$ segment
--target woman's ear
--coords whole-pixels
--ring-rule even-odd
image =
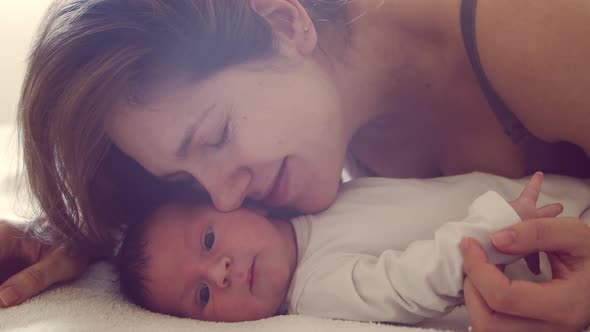
[[[313,52],[317,45],[318,39],[317,32],[309,15],[305,9],[298,0],[250,0],[250,4],[252,9],[269,23],[271,27],[281,53],[290,53],[295,50],[302,55],[308,55]]]

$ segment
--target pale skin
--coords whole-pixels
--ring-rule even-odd
[[[254,320],[274,316],[285,299],[292,276],[296,268],[297,248],[294,231],[291,222],[267,218],[259,211],[243,208],[230,212],[219,212],[211,206],[194,207],[171,204],[161,208],[152,216],[144,238],[147,242],[146,253],[149,258],[144,273],[148,293],[147,306],[157,312],[209,321],[224,321],[228,322]],[[537,208],[536,204],[540,193],[543,175],[537,172],[531,179],[519,197],[509,203],[521,219],[553,217],[561,213],[563,207],[559,204],[550,204]]]
[[[356,1],[350,5],[351,17],[364,16],[350,25],[350,38],[346,48],[339,43],[338,32],[317,30],[304,8],[296,0],[251,0],[252,7],[269,22],[279,43],[281,58],[276,64],[285,70],[254,77],[245,64],[219,73],[217,84],[241,77],[245,81],[234,84],[234,91],[261,83],[267,87],[281,88],[281,93],[261,94],[235,103],[235,112],[243,115],[235,120],[243,146],[232,146],[235,153],[194,155],[184,164],[170,158],[182,137],[169,137],[159,142],[161,151],[154,158],[135,138],[144,136],[152,124],[174,119],[187,123],[176,116],[193,109],[195,117],[213,102],[202,100],[193,107],[181,108],[200,91],[214,88],[216,81],[206,81],[199,85],[184,84],[184,90],[190,98],[181,98],[170,104],[163,103],[181,80],[161,83],[151,106],[161,105],[165,117],[142,117],[143,121],[134,121],[134,111],[123,105],[114,114],[109,132],[116,144],[156,175],[175,173],[194,178],[209,191],[217,208],[225,211],[237,208],[245,197],[254,199],[264,197],[288,155],[289,191],[280,203],[307,213],[322,210],[334,200],[346,148],[377,175],[396,177],[427,177],[462,173],[477,170],[518,178],[535,169],[576,175],[587,174],[588,160],[583,153],[563,149],[551,142],[570,141],[583,151],[590,152],[589,124],[590,97],[584,90],[590,83],[590,67],[585,63],[590,56],[588,1],[576,0],[566,2],[519,0],[480,1],[477,8],[477,44],[483,66],[494,88],[533,135],[547,143],[518,146],[504,135],[482,93],[465,53],[458,20],[459,1],[387,1],[377,10],[378,0]],[[19,284],[19,303],[45,288],[48,282],[33,283],[23,274],[17,274],[0,288]],[[216,122],[198,143],[216,142]],[[42,275],[59,275],[51,280],[65,279],[63,272],[44,267]],[[216,102],[232,100],[240,94],[225,95],[209,95]],[[482,316],[486,311],[471,311],[473,321],[494,321]],[[260,137],[253,134],[269,128],[277,131],[277,135]],[[215,160],[222,161],[225,168],[206,167]],[[156,133],[172,133],[180,130],[170,121],[170,130]],[[588,277],[590,272],[576,269],[575,274]],[[589,300],[568,296],[581,305]],[[319,51],[318,40],[323,41],[326,53]],[[296,110],[308,111],[297,116],[290,114]],[[304,128],[310,135],[300,135]],[[588,318],[587,312],[578,315]],[[286,129],[295,130],[287,135]]]
[[[171,204],[156,212],[144,238],[147,242],[146,253],[149,257],[144,274],[148,279],[145,284],[148,291],[148,308],[158,312],[201,320],[230,322],[262,319],[276,315],[285,299],[296,264],[297,254],[294,230],[290,222],[281,220],[270,220],[259,212],[244,208],[229,212],[219,212],[212,206],[187,207]]]
[[[464,239],[462,246],[465,273],[469,276],[464,281],[464,296],[471,323],[475,331],[578,331],[586,327],[589,322],[587,315],[590,306],[587,300],[587,293],[580,291],[588,286],[589,281],[586,276],[590,268],[588,261],[590,253],[587,240],[590,231],[587,225],[574,218],[564,218],[556,222],[551,218],[543,218],[524,222],[507,229],[508,233],[498,233],[496,238],[492,237],[492,241],[498,241],[507,237],[511,240],[501,245],[494,243],[500,251],[511,254],[517,254],[538,251],[547,251],[553,271],[553,280],[540,284],[509,280],[495,266],[491,265],[478,242],[471,239]],[[545,305],[540,306],[524,300],[536,298]]]

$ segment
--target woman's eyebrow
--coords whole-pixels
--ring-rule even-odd
[[[214,104],[208,108],[204,111],[202,116],[197,119],[194,123],[185,130],[183,137],[179,146],[175,153],[175,157],[179,160],[187,159],[188,151],[193,141],[196,132],[199,127],[203,122],[216,107],[216,104]]]

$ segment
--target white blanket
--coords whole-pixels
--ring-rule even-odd
[[[70,284],[57,287],[39,296],[20,306],[8,309],[0,310],[0,330],[5,331],[57,331],[61,332],[76,331],[215,331],[223,332],[228,331],[336,331],[340,332],[353,331],[381,332],[425,330],[417,328],[380,324],[373,324],[345,321],[340,321],[297,316],[280,316],[253,322],[235,323],[211,323],[173,317],[149,312],[129,303],[119,294],[116,275],[109,264],[99,263],[92,266],[81,279]],[[454,330],[465,330],[465,323],[459,323]],[[447,326],[452,327],[453,322],[448,322]],[[437,329],[426,329],[426,331],[434,331]]]
[[[464,307],[459,308],[449,315],[441,319],[424,322],[420,327],[409,327],[386,324],[374,324],[346,321],[341,321],[298,316],[281,316],[253,322],[235,323],[210,323],[172,317],[146,311],[126,301],[118,291],[117,277],[110,264],[99,263],[90,267],[83,277],[73,283],[57,286],[46,292],[19,306],[7,309],[0,309],[0,331],[57,331],[61,332],[76,331],[127,331],[131,330],[150,331],[217,331],[221,332],[232,331],[259,331],[263,332],[286,331],[325,331],[329,332],[366,331],[465,331],[469,328]],[[0,126],[0,217],[11,219],[20,218],[16,212],[24,209],[15,209],[15,176],[17,168],[16,139],[13,126]]]

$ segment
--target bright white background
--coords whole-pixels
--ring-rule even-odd
[[[0,0],[0,218],[17,219],[26,214],[22,200],[17,200],[16,190],[17,184],[16,172],[19,167],[17,151],[17,143],[15,129],[16,111],[22,82],[26,68],[27,58],[33,38],[43,15],[52,0]]]
[[[0,0],[0,124],[15,121],[16,111],[21,84],[23,79],[26,66],[26,59],[36,30],[44,13],[51,1],[49,0]]]

